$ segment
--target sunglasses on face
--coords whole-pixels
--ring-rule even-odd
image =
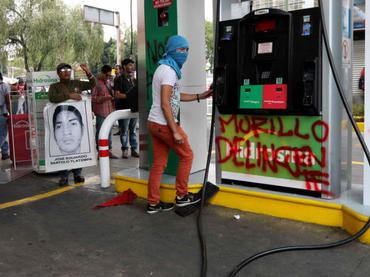
[[[61,69],[60,72],[71,72],[72,70],[68,68],[69,69]]]

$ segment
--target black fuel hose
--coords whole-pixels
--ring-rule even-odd
[[[370,218],[362,228],[362,229],[352,236],[340,241],[327,244],[317,245],[291,246],[284,247],[267,250],[256,254],[247,258],[237,265],[228,276],[231,277],[235,276],[241,269],[251,262],[268,255],[289,251],[308,250],[318,250],[331,248],[341,246],[350,242],[358,238],[362,235],[369,229],[370,225]],[[328,40],[328,38],[325,21],[323,10],[322,0],[319,0],[319,4],[321,12],[322,28],[323,32],[323,36],[328,57],[329,61],[333,74],[336,85],[338,89],[339,93],[341,99],[347,114],[364,151],[368,162],[370,165],[370,154],[368,148],[360,131],[352,115],[350,107],[345,95],[341,84],[339,80],[339,75],[336,68],[334,63],[332,54]]]
[[[202,213],[203,207],[205,203],[205,195],[208,177],[209,168],[211,157],[213,142],[215,115],[215,103],[214,98],[213,96],[212,114],[209,143],[207,159],[206,167],[204,176],[203,187],[202,193],[201,202],[197,219],[198,233],[200,243],[201,247],[202,258],[201,277],[205,277],[207,273],[207,253],[206,242],[203,235],[203,230]]]
[[[212,116],[211,120],[210,133],[206,166],[203,183],[202,190],[201,202],[197,219],[197,225],[199,241],[200,241],[202,259],[201,257],[201,272],[200,277],[206,277],[207,273],[207,250],[206,243],[205,239],[203,235],[203,229],[202,212],[205,202],[205,194],[207,185],[209,169],[211,158],[212,149],[214,132],[216,107],[215,99],[215,95],[213,93],[212,102]],[[217,0],[216,15],[216,22],[219,22],[220,6],[220,0]],[[216,24],[216,27],[214,41],[214,49],[215,49],[218,36],[218,24]],[[211,84],[212,89],[217,89],[216,83],[214,79],[212,86]],[[217,57],[215,56],[214,64],[218,63],[217,62]]]

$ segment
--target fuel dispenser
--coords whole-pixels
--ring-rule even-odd
[[[254,11],[241,19],[219,22],[219,29],[220,34],[218,44],[218,63],[215,71],[217,82],[221,85],[216,100],[216,104],[220,113],[257,114],[271,115],[275,114],[298,115],[320,115],[322,110],[321,97],[321,24],[319,7],[289,12],[275,9],[265,9]]]
[[[218,182],[226,184],[254,186],[272,190],[287,191],[326,198],[336,197],[346,185],[344,180],[351,161],[341,157],[343,134],[341,127],[341,107],[339,101],[333,101],[334,89],[329,85],[330,79],[323,69],[330,70],[327,62],[323,62],[322,22],[319,7],[290,11],[268,8],[252,11],[239,18],[222,18],[222,13],[232,13],[235,5],[241,4],[221,0],[220,18],[217,25],[214,79],[215,87],[215,103],[219,113],[216,137],[217,160],[216,173]],[[228,11],[227,5],[232,6]]]

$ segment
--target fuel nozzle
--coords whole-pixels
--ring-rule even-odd
[[[304,72],[302,77],[304,92],[302,103],[305,106],[311,106],[313,103],[313,97],[315,90],[315,85],[314,87],[315,79],[315,63],[311,61],[309,62],[305,62]]]

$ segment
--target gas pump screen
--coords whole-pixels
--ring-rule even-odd
[[[273,42],[264,42],[262,43],[258,43],[257,52],[257,54],[272,54],[273,50]]]

